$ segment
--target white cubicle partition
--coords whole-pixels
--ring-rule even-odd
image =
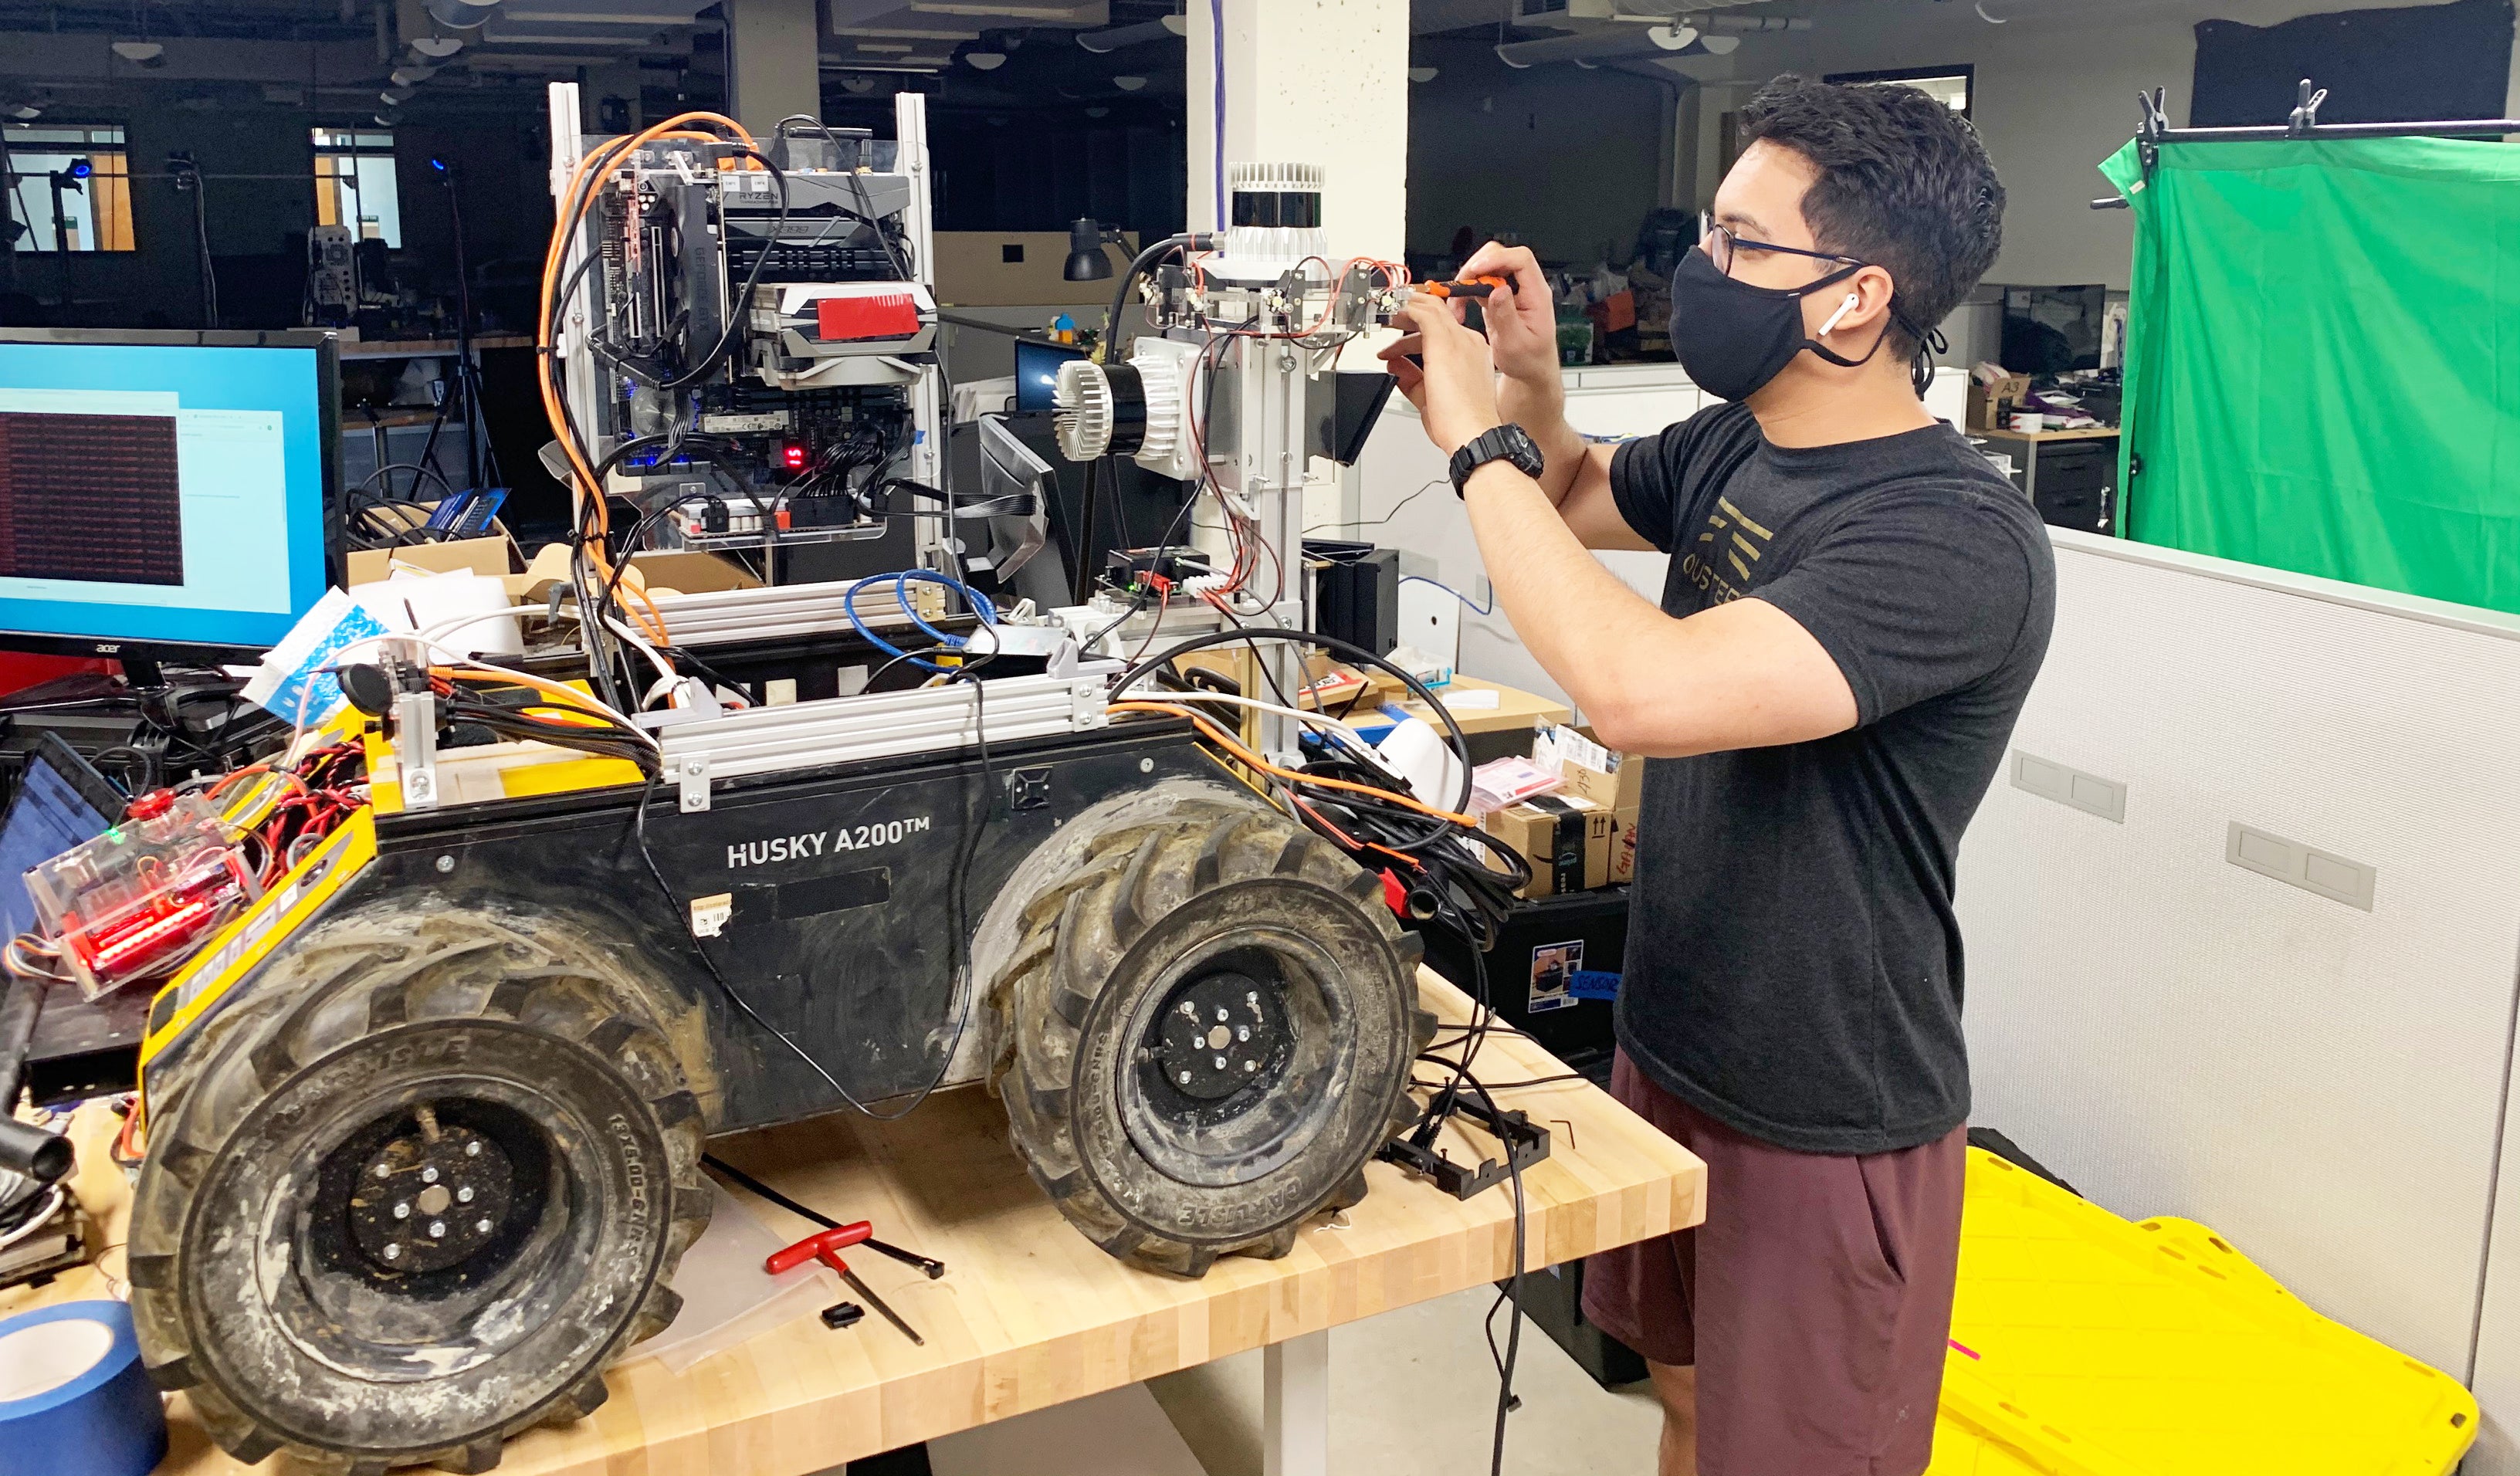
[[[2470,1472],[2520,1473],[2504,1432],[2520,1420],[2520,1233],[2505,1235],[2480,1327],[2509,1078],[2520,930],[2520,618],[2059,530],[2056,636],[2015,736],[2013,755],[1967,834],[1958,863],[1976,1122],[2007,1132],[2097,1202],[2130,1217],[2174,1213],[2210,1223],[2313,1307],[2475,1385],[2488,1424]],[[2088,810],[2055,799],[2062,770],[2081,774]],[[2014,779],[2020,755],[2050,765]]]

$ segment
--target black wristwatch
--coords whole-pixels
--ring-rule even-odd
[[[1463,497],[1466,480],[1476,470],[1490,462],[1502,459],[1508,462],[1527,475],[1538,478],[1546,469],[1546,458],[1540,447],[1519,425],[1508,424],[1490,429],[1460,448],[1452,457],[1449,468],[1450,476],[1458,497]]]

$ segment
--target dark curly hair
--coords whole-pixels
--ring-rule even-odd
[[[1820,172],[1801,202],[1804,217],[1820,248],[1879,265],[1894,279],[1892,349],[1909,358],[1975,286],[1999,254],[2005,193],[1970,122],[1919,89],[1896,83],[1828,84],[1786,73],[1772,80],[1746,105],[1741,117],[1741,144],[1763,139],[1807,157]]]

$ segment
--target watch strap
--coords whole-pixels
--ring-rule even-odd
[[[1452,457],[1448,469],[1457,497],[1465,497],[1465,482],[1479,468],[1493,461],[1507,460],[1530,476],[1538,477],[1547,464],[1536,443],[1518,425],[1507,424],[1492,428],[1461,447]]]

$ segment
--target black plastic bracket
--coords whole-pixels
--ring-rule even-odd
[[[1457,1199],[1466,1200],[1497,1184],[1549,1158],[1551,1149],[1550,1132],[1520,1111],[1497,1109],[1471,1096],[1459,1095],[1430,1120],[1429,1126],[1389,1141],[1379,1151],[1376,1157],[1427,1179]],[[1433,1144],[1434,1133],[1448,1117],[1469,1119],[1507,1146],[1508,1162],[1484,1157],[1473,1170],[1456,1162]]]

